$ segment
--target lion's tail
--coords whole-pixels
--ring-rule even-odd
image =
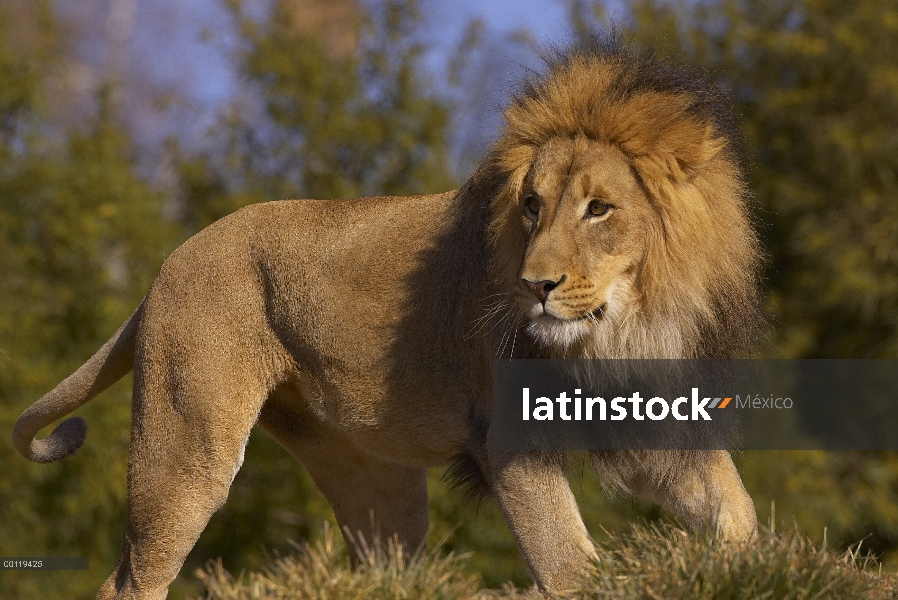
[[[33,439],[40,430],[80,407],[124,376],[133,368],[136,333],[143,313],[143,302],[112,337],[85,363],[76,371],[24,411],[15,423],[13,430],[13,442],[19,453],[29,460],[43,463],[57,461],[76,452],[85,440],[87,425],[81,417],[73,417],[64,421],[45,439]]]

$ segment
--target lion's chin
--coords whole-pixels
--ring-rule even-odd
[[[546,346],[562,350],[569,349],[590,334],[591,328],[588,320],[581,319],[573,320],[564,320],[545,315],[542,315],[530,321],[527,330],[534,339]]]

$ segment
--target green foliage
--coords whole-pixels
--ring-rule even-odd
[[[892,575],[878,576],[873,573],[874,561],[860,552],[860,546],[842,554],[817,545],[795,532],[777,535],[765,530],[749,547],[740,548],[709,538],[691,535],[674,528],[641,525],[625,535],[611,538],[597,547],[598,556],[593,569],[577,589],[548,598],[620,599],[677,598],[708,600],[723,598],[774,598],[781,599],[822,598],[841,600],[893,598],[898,589],[898,580]],[[365,551],[362,567],[351,571],[344,553],[339,550],[329,530],[315,547],[300,547],[293,555],[271,562],[261,571],[233,577],[216,561],[197,573],[205,588],[205,600],[297,600],[312,598],[323,600],[365,598],[378,599],[425,598],[481,600],[533,600],[548,596],[507,586],[501,591],[480,589],[476,579],[464,573],[464,557],[432,551],[409,560],[390,545],[387,552]]]
[[[33,119],[41,103],[38,87],[41,80],[41,67],[52,66],[55,41],[46,2],[37,2],[36,6],[40,35],[37,40],[33,40],[31,51],[25,54],[16,51],[9,42],[6,34],[11,26],[11,20],[5,12],[0,11],[0,69],[0,81],[4,82],[0,90],[0,160],[6,160],[13,149],[11,144],[20,139]]]
[[[163,198],[136,175],[130,155],[130,142],[101,99],[101,114],[82,130],[60,143],[37,134],[40,102],[38,88],[27,81],[13,84],[31,90],[9,116],[10,130],[29,134],[16,136],[0,166],[0,251],[4,261],[0,287],[0,419],[6,442],[0,446],[0,462],[7,466],[0,481],[0,555],[88,556],[93,566],[90,572],[40,574],[6,571],[0,581],[0,597],[52,597],[47,590],[68,589],[72,598],[89,596],[116,561],[122,531],[130,408],[127,382],[115,386],[98,402],[78,411],[90,423],[91,431],[85,446],[77,456],[63,463],[41,465],[25,462],[9,444],[9,433],[19,413],[88,358],[138,305],[167,249],[174,247],[173,228],[161,218]],[[24,66],[17,71],[27,79],[40,55],[25,54],[17,58]],[[0,37],[0,58],[6,54]]]
[[[362,22],[360,46],[354,54],[342,55],[327,48],[315,34],[298,27],[296,11],[289,2],[274,1],[270,14],[261,21],[245,13],[239,0],[228,1],[240,40],[235,59],[244,90],[210,136],[211,150],[186,160],[176,148],[183,199],[183,219],[189,229],[197,229],[249,202],[282,198],[341,198],[371,195],[404,195],[444,191],[452,187],[447,155],[448,110],[445,103],[427,91],[419,75],[422,49],[412,38],[419,21],[415,1],[392,1],[375,4],[373,14]]]

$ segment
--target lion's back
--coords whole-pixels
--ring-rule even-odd
[[[436,315],[435,304],[452,296],[452,287],[432,269],[432,250],[446,229],[446,213],[453,209],[453,192],[432,196],[367,198],[351,200],[289,200],[250,205],[210,225],[180,246],[165,262],[146,299],[145,317],[152,331],[183,344],[186,337],[194,337],[199,345],[218,339],[260,340],[283,348],[310,371],[323,374],[329,364],[355,365],[348,377],[370,377],[373,365],[394,360],[397,340],[415,341],[405,355],[416,358],[427,352],[436,324],[419,324],[417,310]],[[427,285],[414,284],[415,273],[429,276]],[[425,327],[428,335],[409,334]],[[445,291],[433,289],[445,284]]]

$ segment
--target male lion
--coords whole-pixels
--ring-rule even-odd
[[[98,598],[162,598],[211,515],[224,503],[252,428],[257,421],[307,468],[346,531],[397,538],[411,550],[423,543],[428,526],[426,468],[454,462],[465,465],[463,477],[479,479],[497,499],[538,585],[555,590],[571,585],[595,553],[566,480],[563,458],[546,454],[501,452],[490,449],[492,362],[497,357],[675,358],[729,357],[741,352],[756,330],[757,243],[750,224],[729,118],[714,90],[672,67],[607,42],[593,41],[553,55],[545,75],[531,78],[506,109],[503,134],[471,179],[459,191],[427,196],[273,202],[249,206],[215,223],[185,242],[166,260],[142,303],[112,338],[76,372],[25,411],[14,426],[14,443],[24,457],[44,463],[72,454],[83,442],[86,424],[78,417],[67,419],[46,439],[34,439],[39,430],[79,407],[133,369],[134,389],[128,484],[128,517],[119,564],[99,591]],[[696,527],[710,527],[728,540],[749,540],[757,529],[754,508],[727,452],[594,452],[593,463],[608,485],[657,502]]]

